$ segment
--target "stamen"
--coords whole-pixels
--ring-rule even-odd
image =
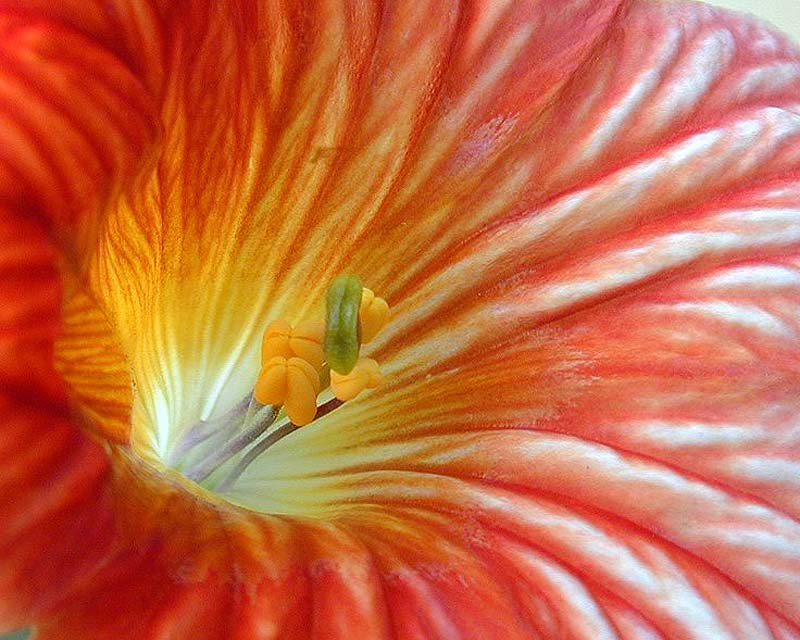
[[[278,407],[270,405],[266,406],[262,405],[256,411],[250,424],[240,435],[233,439],[223,448],[213,452],[204,459],[184,472],[186,476],[197,482],[201,482],[207,478],[222,465],[260,437],[274,422],[279,413]]]
[[[246,454],[216,487],[216,491],[223,492],[229,490],[251,463],[277,442],[301,427],[291,422],[282,422],[278,427],[252,448]],[[315,419],[319,419],[343,405],[340,400],[333,398],[319,407]]]
[[[267,327],[263,335],[261,352],[262,356],[262,365],[272,357],[280,356],[288,359],[294,355],[289,346],[292,329],[291,325],[284,320],[279,319],[270,323]]]
[[[389,319],[389,307],[387,302],[382,298],[376,297],[373,291],[367,288],[363,288],[359,314],[360,332],[361,344],[368,344],[380,331],[387,323]]]
[[[179,439],[169,457],[169,464],[176,465],[190,451],[216,434],[229,431],[232,425],[236,425],[244,421],[250,399],[249,395],[240,401],[232,408],[220,417],[210,420],[202,420],[188,427]]]
[[[287,321],[279,319],[270,323],[265,331],[262,341],[262,366],[266,364],[271,358],[279,356],[286,358],[299,357],[305,360],[318,369],[322,366],[324,359],[324,354],[322,346],[325,330],[324,323],[317,321],[309,321],[299,324],[295,329]]]
[[[325,326],[323,322],[319,321],[308,321],[298,325],[292,332],[289,342],[289,346],[294,355],[303,359],[309,363],[317,370],[322,368],[324,360],[324,355],[323,344],[325,333]]]
[[[374,359],[361,357],[350,373],[346,374],[341,374],[335,371],[331,371],[331,389],[336,397],[342,401],[348,401],[354,399],[365,389],[375,388],[381,384],[383,380],[378,364]]]
[[[307,321],[294,326],[282,319],[270,322],[262,338],[261,369],[252,392],[225,415],[212,421],[202,421],[186,429],[169,458],[173,466],[182,470],[187,477],[219,491],[229,490],[249,465],[274,444],[299,428],[332,412],[364,391],[379,386],[383,380],[376,360],[359,356],[361,345],[372,340],[387,323],[389,316],[389,305],[371,290],[363,287],[357,276],[338,276],[330,286],[327,295],[326,322]],[[329,400],[316,406],[321,389],[330,389]]]
[[[312,421],[316,412],[316,398],[320,390],[319,375],[313,366],[301,358],[295,357],[287,359],[281,356],[275,356],[264,365],[254,389],[254,398],[263,405],[285,405],[286,413],[293,423],[299,426],[304,426]]]
[[[315,418],[317,420],[338,408],[344,404],[342,401],[336,398],[332,398],[332,399],[319,406]]]
[[[252,448],[246,454],[217,486],[216,490],[222,493],[231,488],[250,464],[275,443],[301,427],[291,422],[287,422],[282,424],[276,429]]]

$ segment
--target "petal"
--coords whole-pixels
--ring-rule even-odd
[[[294,323],[319,312],[329,280],[346,269],[356,243],[365,246],[357,264],[365,266],[369,242],[363,236],[373,218],[394,226],[399,220],[383,212],[389,195],[401,202],[439,161],[441,143],[454,144],[487,128],[477,120],[509,117],[523,125],[536,119],[601,37],[620,2],[476,3],[467,7],[441,2],[370,4],[321,0],[308,5],[185,3],[171,16],[179,29],[167,46],[168,70],[161,116],[164,131],[155,168],[110,209],[95,250],[81,272],[91,298],[97,299],[117,333],[137,385],[131,441],[144,454],[165,458],[186,427],[224,412],[251,389],[257,374],[256,344],[269,320],[280,317]],[[447,182],[468,187],[465,175],[477,165],[469,160]],[[376,283],[383,285],[389,275],[385,264]],[[421,206],[420,222],[429,210]],[[485,135],[503,137],[500,130]]]
[[[293,238],[305,237],[304,227],[317,218],[315,201],[326,188],[333,153],[343,155],[344,176],[360,174],[362,164],[383,147],[380,161],[355,199],[363,222],[375,213],[370,193],[376,185],[384,193],[404,168],[397,146],[408,148],[430,102],[429,87],[440,84],[438,73],[451,45],[469,35],[471,50],[459,61],[467,75],[484,46],[503,48],[503,29],[492,28],[498,10],[477,5],[474,17],[433,2],[410,11],[402,4],[384,10],[320,2],[309,12],[263,13],[257,21],[247,7],[230,13],[200,4],[173,11],[188,28],[176,34],[165,54],[173,71],[165,88],[163,147],[176,153],[162,158],[149,182],[142,180],[106,216],[80,226],[90,238],[100,237],[94,251],[75,251],[84,258],[74,274],[85,290],[69,297],[72,308],[87,311],[67,316],[67,326],[97,328],[85,340],[117,345],[129,360],[138,394],[152,398],[150,406],[133,409],[133,420],[151,410],[150,422],[174,420],[160,409],[174,406],[190,419],[181,402],[212,412],[207,378],[193,385],[191,372],[176,385],[168,373],[178,361],[196,376],[232,362],[229,372],[252,360],[253,332],[260,332],[271,309],[301,313],[327,285],[326,274],[315,275],[305,296],[297,296],[299,278],[286,277],[293,268]],[[281,628],[281,637],[307,637],[309,621],[326,636],[350,637],[356,629],[366,637],[389,635],[394,625],[413,626],[412,620],[391,622],[378,573],[361,543],[337,527],[289,526],[275,521],[216,529],[214,511],[179,491],[164,497],[164,479],[142,489],[140,468],[133,475],[116,459],[113,489],[119,500],[116,528],[129,534],[102,572],[62,603],[59,615],[40,625],[39,636],[149,637],[203,632],[223,636],[234,620],[242,637],[256,637],[266,629]],[[529,69],[527,90],[539,105],[589,50],[613,11],[613,3],[603,4],[595,21],[592,9],[567,7],[548,23],[549,7],[510,11],[501,21],[510,26],[527,14],[543,23],[541,43],[554,43],[538,67]],[[124,5],[66,3],[53,9],[44,4],[49,19],[118,37],[127,54],[140,50],[147,61],[158,57],[157,47],[139,34],[161,30],[146,8],[132,16]],[[392,102],[374,99],[356,114],[339,114],[340,97],[360,95],[374,83],[382,83],[381,95],[412,96],[399,115]],[[350,121],[361,117],[373,131],[387,130],[372,149],[346,149]],[[264,54],[266,42],[247,29],[265,24],[278,38],[264,57],[277,59],[266,82],[246,64]],[[66,335],[60,365],[66,375],[86,347],[75,334]],[[232,273],[222,297],[217,289],[203,286],[210,273]],[[576,28],[565,48],[563,39],[548,38],[572,22],[586,25],[586,35]],[[162,317],[181,317],[181,332],[175,335],[158,323]],[[321,159],[304,167],[291,160],[297,149]],[[349,243],[362,224],[342,217],[342,229],[350,229]],[[121,15],[126,21],[122,28],[107,27],[104,18]],[[100,336],[100,317],[107,319],[116,336]],[[330,252],[329,236],[315,234],[313,243]],[[75,397],[96,404],[91,390],[78,388]],[[319,609],[311,613],[308,583],[313,583]],[[135,65],[146,79],[158,76],[149,65]],[[264,227],[274,249],[264,261]],[[54,192],[43,176],[35,192]],[[420,33],[420,41],[410,46],[403,33]],[[369,588],[359,588],[350,575],[363,576]],[[305,269],[314,261],[313,251],[303,251]],[[117,409],[94,420],[112,423]],[[214,221],[203,230],[197,211]],[[339,41],[352,64],[341,64]],[[149,247],[165,246],[164,255],[153,256]],[[95,211],[75,197],[75,209]],[[125,103],[138,104],[122,86]],[[255,552],[260,561],[251,565],[244,559]],[[241,78],[252,82],[243,92],[237,84]],[[402,57],[413,54],[413,64],[400,64]],[[115,439],[125,438],[115,427],[109,432]],[[303,543],[302,564],[294,546]],[[56,207],[60,197],[50,197],[46,204]],[[104,186],[105,181],[96,177],[86,182]],[[198,628],[185,621],[190,610]],[[112,60],[95,66],[114,69]],[[534,48],[534,38],[526,36],[528,49]],[[325,125],[308,129],[309,120]],[[309,578],[304,566],[316,567]]]
[[[138,166],[156,131],[152,101],[138,73],[156,83],[154,50],[144,48],[136,59],[128,54],[144,42],[139,29],[148,29],[153,21],[152,10],[143,5],[132,22],[125,22],[132,9],[107,3],[41,3],[36,0],[18,8],[14,2],[0,2],[0,152],[0,198],[12,213],[40,218],[64,251],[63,266],[71,272],[88,253],[102,222],[102,206],[118,191]],[[60,369],[76,386],[74,397],[87,411],[93,428],[119,440],[127,438],[130,403],[130,379],[122,353],[94,299],[73,285],[65,303],[66,328],[59,350]],[[105,368],[98,362],[87,364],[87,355],[103,346],[107,352]],[[94,381],[93,374],[104,368],[103,380]]]
[[[127,442],[130,427],[132,399],[132,383],[129,367],[125,356],[106,317],[96,303],[78,286],[73,283],[65,293],[65,299],[62,305],[62,325],[56,342],[54,357],[58,372],[69,385],[71,399],[86,420],[84,427],[105,438],[118,442]]]
[[[52,366],[52,342],[55,334],[59,300],[59,281],[53,264],[54,253],[41,229],[31,219],[20,220],[6,210],[0,210],[0,387],[0,587],[0,631],[25,626],[34,616],[46,614],[68,593],[90,577],[103,560],[112,535],[110,511],[101,491],[108,467],[104,454],[69,422],[70,413],[62,384]]]
[[[208,379],[191,378],[217,364],[252,384],[241,363],[257,364],[255,337],[274,311],[302,314],[327,280],[325,269],[370,272],[397,309],[396,321],[374,347],[392,377],[382,393],[371,394],[275,446],[242,484],[283,518],[254,515],[188,492],[180,478],[131,460],[126,448],[113,449],[116,553],[41,626],[40,637],[309,637],[587,637],[760,637],[797,635],[797,520],[740,479],[724,482],[692,473],[669,447],[661,458],[592,436],[607,408],[634,411],[627,419],[688,420],[709,424],[741,401],[766,434],[765,457],[796,460],[797,446],[773,426],[771,377],[790,401],[797,397],[794,369],[769,369],[759,353],[744,367],[747,349],[733,349],[735,367],[711,332],[692,331],[677,341],[665,340],[673,319],[699,313],[681,305],[681,294],[719,316],[719,283],[705,297],[669,286],[723,274],[723,270],[797,255],[793,219],[798,207],[791,94],[797,89],[759,85],[751,95],[712,92],[739,71],[773,57],[792,66],[798,57],[772,35],[694,4],[634,4],[607,33],[615,4],[487,3],[456,15],[437,4],[388,7],[380,17],[386,32],[348,31],[336,5],[320,2],[313,13],[263,17],[276,41],[274,57],[297,53],[252,93],[231,89],[232,77],[255,83],[248,63],[269,43],[251,36],[252,14],[185,13],[216,47],[207,52],[187,34],[176,37],[170,60],[183,70],[167,88],[165,145],[195,162],[163,159],[145,188],[132,192],[108,218],[99,249],[83,272],[120,338],[154,423],[194,417],[181,404],[214,410]],[[729,32],[739,54],[698,94],[713,106],[687,114],[686,104],[651,110],[630,134],[607,137],[586,164],[550,161],[604,120],[641,56],[675,33],[677,54],[687,54],[708,29]],[[694,392],[662,400],[663,384],[645,351],[627,379],[612,371],[628,340],[611,332],[618,312],[628,329],[651,327],[664,342],[664,370]],[[677,316],[649,326],[652,293]],[[239,27],[248,55],[225,55],[239,49],[220,23]],[[224,293],[205,287],[213,272],[233,273]],[[656,68],[656,86],[680,65],[681,55]],[[293,162],[297,150],[321,148],[318,162]],[[706,385],[705,364],[685,355],[705,353],[716,378]],[[264,219],[277,248],[264,259]],[[795,363],[796,343],[783,340],[778,350]],[[748,394],[730,399],[743,370]],[[796,295],[777,305],[796,319]],[[194,188],[211,174],[225,187]],[[277,121],[247,116],[252,103]],[[264,269],[264,287],[253,295],[253,282]],[[344,43],[342,58],[323,43]],[[752,291],[743,304],[759,307]],[[219,88],[219,103],[204,90]],[[247,298],[251,314],[237,312]],[[341,104],[354,106],[342,120]]]
[[[499,633],[465,600],[513,603],[502,628],[509,638],[533,628],[544,637],[630,637],[745,638],[800,635],[800,513],[796,497],[800,445],[795,426],[798,411],[800,216],[800,56],[785,40],[759,26],[700,5],[636,4],[536,126],[542,126],[541,155],[526,151],[538,179],[523,209],[517,196],[491,200],[497,219],[440,251],[417,235],[411,242],[425,248],[418,274],[403,287],[393,322],[374,346],[389,381],[382,390],[336,411],[271,448],[242,478],[233,499],[273,512],[334,518],[360,539],[397,581],[386,585],[391,603],[409,602],[410,620],[443,636],[480,628],[486,638]],[[422,190],[409,201],[427,203],[431,194]],[[514,168],[514,147],[499,157]]]
[[[291,634],[291,615],[301,610],[306,583],[298,562],[298,547],[292,527],[277,520],[248,515],[214,501],[198,500],[195,493],[188,493],[178,477],[156,474],[121,450],[115,454],[112,492],[116,499],[115,510],[116,544],[102,570],[60,602],[58,613],[37,624],[37,635],[46,638],[237,638],[269,637],[272,625],[284,625]]]
[[[607,43],[573,80],[545,116],[537,122],[531,143],[525,149],[509,149],[500,165],[526,171],[528,195],[497,188],[499,193],[487,198],[497,219],[469,236],[453,224],[448,232],[458,236],[447,248],[420,236],[408,239],[409,245],[428,248],[429,260],[419,255],[402,275],[418,270],[425,275],[396,292],[395,317],[390,329],[397,336],[415,336],[408,360],[420,359],[423,353],[451,354],[475,340],[481,325],[473,319],[483,314],[495,317],[508,336],[530,323],[539,324],[577,310],[637,284],[642,285],[666,271],[671,275],[704,260],[725,261],[759,250],[743,238],[750,232],[769,251],[794,246],[796,239],[791,232],[795,198],[777,193],[797,170],[797,145],[800,127],[797,110],[797,93],[800,74],[796,50],[787,40],[740,18],[725,17],[715,9],[677,7],[670,16],[666,8],[650,9],[657,20],[651,25],[648,10],[630,11],[624,29],[609,32]],[[715,204],[722,213],[737,207],[733,194],[746,193],[748,187],[775,183],[774,210],[785,204],[784,221],[767,219],[742,212],[743,220],[702,218],[704,207]],[[605,265],[606,281],[598,288],[590,259],[598,246],[612,246],[616,238],[638,234],[642,224],[659,225],[674,223],[653,246],[630,244],[631,254],[618,254],[620,276]],[[489,289],[503,289],[504,298],[521,302],[477,304]],[[373,252],[389,265],[396,242],[392,240]],[[652,37],[657,45],[648,57],[640,56],[639,39]],[[739,244],[729,232],[737,224],[748,225]],[[456,201],[452,210],[473,210],[468,200]],[[389,331],[378,338],[375,348],[392,339]],[[685,96],[686,104],[672,105],[676,95]],[[417,198],[426,202],[433,194],[423,191]],[[705,69],[708,76],[697,77],[696,68]],[[637,261],[639,270],[622,268]],[[690,76],[696,84],[684,89]],[[398,287],[396,278],[385,287]]]
[[[101,206],[126,182],[155,134],[152,104],[133,68],[147,76],[144,52],[139,66],[130,55],[140,26],[146,26],[149,11],[143,5],[137,13],[140,21],[122,26],[116,21],[130,15],[123,3],[43,3],[37,0],[21,3],[0,1],[0,308],[0,486],[0,630],[26,625],[32,618],[48,615],[67,595],[90,579],[104,562],[114,533],[112,515],[104,489],[109,466],[104,452],[71,423],[72,412],[63,383],[53,366],[53,344],[57,329],[62,288],[56,265],[69,269],[91,243],[101,219]],[[65,328],[62,344],[65,376],[84,355],[71,340],[82,328],[76,323]],[[125,407],[101,408],[88,419],[122,415]],[[85,306],[79,297],[64,302],[68,314]],[[74,396],[79,404],[98,388]],[[118,423],[108,429],[116,437],[122,437]]]
[[[140,42],[136,29],[148,29],[153,18],[144,4],[136,20],[126,21],[132,11],[120,0],[117,6],[69,1],[45,10],[36,6],[53,4],[36,0],[18,7],[16,2],[0,2],[0,55],[3,61],[0,82],[1,115],[0,138],[4,152],[0,160],[0,192],[4,201],[26,212],[43,215],[54,224],[62,225],[60,238],[74,258],[87,248],[97,231],[99,207],[120,185],[121,179],[135,169],[155,132],[152,101],[131,66],[128,47]],[[62,233],[69,228],[71,237]]]

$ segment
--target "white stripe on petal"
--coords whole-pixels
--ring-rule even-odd
[[[638,436],[656,445],[674,449],[712,447],[731,445],[739,446],[743,444],[766,443],[770,441],[772,435],[762,425],[746,425],[699,423],[661,422],[634,423],[621,427],[629,429]]]
[[[654,133],[663,130],[677,119],[683,117],[698,105],[714,83],[727,72],[736,50],[736,42],[733,35],[729,30],[722,28],[701,35],[686,53],[686,57],[670,70],[670,78],[660,88],[652,103],[642,114],[647,121],[654,126]]]
[[[794,330],[775,316],[754,305],[736,304],[719,301],[697,303],[684,302],[670,305],[668,310],[689,315],[696,314],[703,316],[710,320],[716,320],[737,325],[746,329],[751,329],[778,337],[788,338],[797,337]]]

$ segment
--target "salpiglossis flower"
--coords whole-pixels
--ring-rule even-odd
[[[0,628],[35,624],[39,639],[540,638],[800,638],[800,54],[788,40],[763,25],[700,4],[638,0],[293,1],[2,0],[0,15]],[[360,352],[362,391],[274,442],[228,480],[198,466],[189,432],[237,423],[260,374],[262,334],[275,321],[286,322],[278,341],[307,340],[313,363],[292,351],[274,357],[268,397],[282,403],[294,384],[298,422],[310,417],[307,398],[327,386],[315,325],[324,317],[325,293],[338,274],[354,274],[392,309],[388,323]],[[220,430],[205,458],[231,442]]]

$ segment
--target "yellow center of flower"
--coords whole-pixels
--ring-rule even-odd
[[[225,415],[213,421],[203,421],[188,428],[172,453],[171,463],[189,478],[220,491],[230,488],[247,467],[275,442],[354,399],[365,390],[377,388],[383,382],[379,367],[375,360],[360,355],[361,346],[372,340],[388,322],[390,313],[388,303],[363,286],[356,276],[338,276],[329,287],[325,320],[307,320],[294,325],[285,319],[274,320],[264,331],[261,348],[261,367],[252,392]]]

